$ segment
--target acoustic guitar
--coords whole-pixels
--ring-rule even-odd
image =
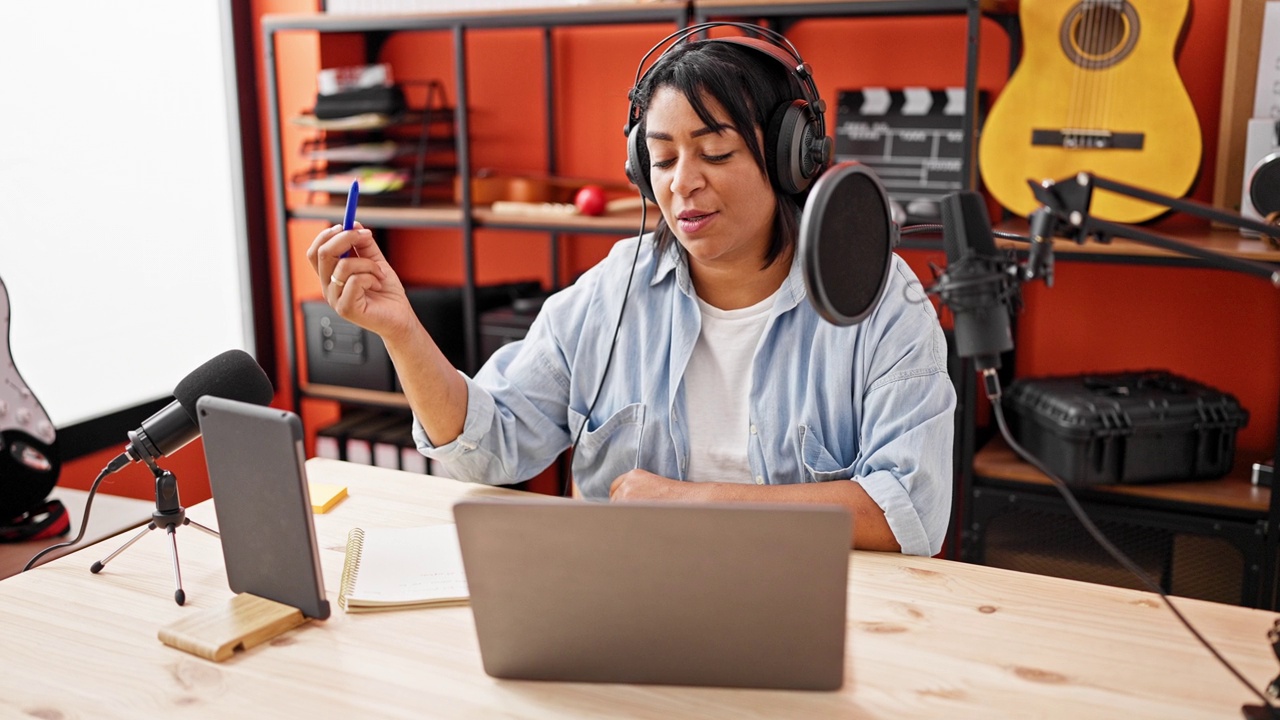
[[[1202,151],[1202,140],[1197,115],[1175,65],[1175,49],[1188,12],[1189,0],[1021,0],[1019,14],[1025,45],[1022,60],[991,108],[979,141],[979,167],[988,192],[1004,207],[1025,217],[1038,208],[1027,181],[1062,180],[1083,171],[1173,197],[1185,196],[1198,174]],[[1098,218],[1118,222],[1142,222],[1163,213],[1166,207],[1106,192],[1096,192],[1089,211]]]
[[[9,298],[4,281],[0,280],[0,329],[3,333],[3,355],[0,359],[0,529],[0,540],[9,539],[9,522],[24,519],[27,514],[48,512],[44,502],[56,484],[60,469],[55,428],[46,412],[19,374],[12,358],[9,345]]]

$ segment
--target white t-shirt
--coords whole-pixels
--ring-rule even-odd
[[[684,375],[690,454],[687,479],[701,482],[754,482],[748,460],[749,401],[752,379],[752,361],[775,299],[775,293],[755,305],[735,310],[720,310],[698,299],[702,317],[701,332],[695,344]]]

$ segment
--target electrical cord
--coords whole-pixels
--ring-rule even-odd
[[[86,531],[93,501],[100,484],[105,477],[125,467],[131,461],[126,454],[121,454],[108,463],[94,480],[87,494],[85,506],[78,532],[74,539],[49,546],[39,552],[30,559],[23,568],[22,572],[31,569],[39,559],[53,550],[74,545],[82,540]]]
[[[1252,693],[1261,700],[1264,706],[1274,716],[1280,711],[1263,692],[1254,687],[1187,619],[1178,609],[1157,582],[1110,541],[1096,526],[1086,513],[1066,483],[1014,439],[1006,421],[1001,403],[1001,390],[998,376],[994,370],[986,370],[982,373],[988,397],[1001,434],[1016,454],[1034,466],[1048,478],[1076,517],[1093,539],[1114,559],[1160,597],[1166,606],[1190,633],[1231,673]]]
[[[644,241],[644,233],[647,222],[647,214],[648,202],[642,202],[640,226],[637,235],[637,244],[618,316],[605,365],[600,380],[589,408],[570,448],[575,450],[579,442],[600,397],[614,354],[630,292],[641,247]],[[569,475],[562,491],[562,496],[567,497],[571,496],[574,484],[571,465]]]

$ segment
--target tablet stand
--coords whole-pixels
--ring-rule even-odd
[[[237,650],[248,650],[308,621],[298,608],[247,593],[239,593],[221,607],[213,607],[188,615],[158,631],[158,638],[167,645],[215,662],[220,662],[232,657]]]
[[[174,597],[178,605],[185,604],[185,594],[182,585],[176,541],[176,530],[180,526],[189,524],[217,538],[217,532],[186,517],[185,510],[180,502],[176,478],[171,472],[159,468],[149,456],[143,458],[155,477],[155,491],[156,509],[153,513],[151,522],[143,529],[104,559],[93,563],[90,571],[96,575],[113,559],[151,531],[162,528],[167,532],[170,540],[170,546],[176,585]]]

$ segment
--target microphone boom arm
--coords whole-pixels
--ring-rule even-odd
[[[1094,188],[1116,193],[1215,221],[1254,231],[1271,239],[1273,245],[1280,237],[1280,226],[1265,223],[1242,217],[1193,200],[1175,198],[1083,172],[1068,180],[1058,181],[1028,182],[1036,198],[1043,206],[1031,214],[1033,250],[1042,249],[1039,260],[1027,263],[1023,279],[1030,280],[1051,273],[1052,261],[1043,256],[1051,251],[1050,238],[1059,236],[1083,245],[1092,236],[1098,243],[1109,244],[1113,237],[1119,237],[1202,260],[1215,268],[1249,274],[1263,279],[1280,289],[1280,272],[1268,264],[1235,257],[1132,226],[1098,219],[1088,212]]]

